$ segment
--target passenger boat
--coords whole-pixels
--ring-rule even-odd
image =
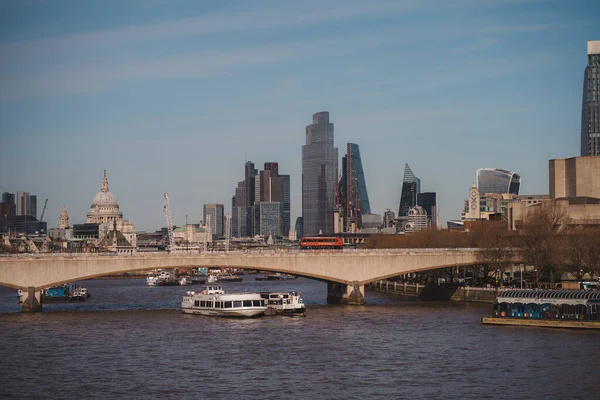
[[[267,308],[265,301],[259,293],[238,293],[226,294],[221,285],[208,285],[202,287],[201,292],[188,291],[185,297],[183,295],[181,306],[182,312],[189,314],[197,314],[210,316],[233,317],[255,317],[264,315]]]
[[[301,297],[299,292],[261,292],[260,295],[264,299],[268,309],[265,311],[265,315],[303,316],[305,316],[306,308]]]
[[[588,329],[600,329],[600,291],[572,290],[507,290],[499,294],[492,310],[492,316],[482,318],[483,324],[529,326],[563,328]]]

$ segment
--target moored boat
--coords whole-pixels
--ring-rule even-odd
[[[172,273],[167,271],[161,271],[160,273],[155,275],[154,274],[147,276],[146,282],[148,286],[172,286],[179,285],[179,281],[176,276]]]
[[[181,285],[195,285],[202,284],[206,283],[206,279],[201,279],[200,277],[192,276],[185,276],[180,278],[179,283]]]
[[[570,290],[507,290],[499,294],[493,308],[492,316],[482,318],[482,323],[496,325],[509,325],[585,329],[600,329],[600,291]]]
[[[242,282],[243,279],[241,275],[227,274],[212,274],[208,276],[207,283],[217,283],[238,282]]]
[[[265,301],[259,293],[238,293],[226,294],[221,285],[205,285],[200,292],[188,291],[186,295],[182,299],[181,308],[183,313],[212,316],[231,317],[255,317],[264,315],[267,308]]]
[[[299,292],[261,292],[260,295],[265,301],[267,308],[264,315],[302,316],[305,316],[306,308],[301,297]]]

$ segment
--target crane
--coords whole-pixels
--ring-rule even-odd
[[[48,201],[48,198],[46,198],[44,204],[42,212],[40,218],[39,222],[42,222],[43,220],[47,205]]]
[[[169,246],[168,250],[172,253],[175,249],[175,245],[173,233],[173,226],[169,199],[167,193],[163,193],[164,210],[166,218],[167,228],[168,234]]]

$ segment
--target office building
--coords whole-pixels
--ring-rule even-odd
[[[518,195],[521,181],[521,178],[519,174],[507,170],[494,168],[479,168],[476,173],[476,183],[477,187],[481,193],[490,193],[501,194],[508,193]]]
[[[224,204],[203,204],[203,221],[207,221],[207,216],[210,215],[210,226],[211,234],[219,238],[224,237]]]
[[[600,156],[600,41],[587,41],[587,65],[584,72],[582,103],[581,134],[581,156]]]
[[[413,172],[409,166],[406,162],[404,172],[401,196],[398,215],[399,219],[408,215],[408,211],[417,204],[417,193],[420,193],[420,179],[415,176]]]
[[[283,186],[282,219],[282,236],[286,238],[289,234],[291,227],[291,190],[290,175],[279,175],[282,179]]]
[[[306,144],[302,146],[302,206],[303,228],[304,235],[311,236],[321,233],[328,234],[333,233],[333,213],[335,205],[335,195],[337,183],[338,161],[338,150],[334,146],[334,125],[330,121],[329,112],[320,112],[313,115],[313,123],[306,127],[305,136]]]
[[[282,236],[281,230],[282,224],[281,213],[282,215],[282,202],[274,201],[262,201],[260,202],[256,202],[254,206],[257,224],[256,224],[259,228],[256,233],[265,237],[269,236],[274,238]]]
[[[300,216],[296,218],[295,224],[295,228],[296,236],[298,240],[304,237],[303,226],[303,218]]]
[[[363,228],[362,216],[371,213],[371,209],[367,189],[359,148],[358,144],[348,143],[346,155],[342,159],[342,175],[338,184],[336,204],[336,208],[342,221],[342,228],[344,232],[355,232]]]
[[[417,194],[417,205],[421,206],[426,212],[429,226],[430,228],[435,229],[437,228],[437,192],[424,192]]]
[[[16,215],[23,216],[29,216],[37,218],[37,198],[35,195],[31,195],[27,192],[22,192],[18,191],[17,194]]]
[[[407,218],[407,222],[405,225],[405,232],[408,233],[421,231],[426,230],[429,228],[427,213],[423,207],[417,205],[411,208],[408,212]]]
[[[13,193],[4,192],[2,195],[2,201],[0,204],[0,217],[11,216],[16,216],[16,209],[15,194]]]

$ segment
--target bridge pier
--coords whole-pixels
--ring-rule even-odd
[[[29,287],[22,292],[24,297],[22,305],[22,312],[42,312],[41,296],[40,291],[33,287]]]
[[[359,284],[358,282],[354,282],[350,285],[333,282],[327,282],[327,304],[364,305],[364,285]]]

